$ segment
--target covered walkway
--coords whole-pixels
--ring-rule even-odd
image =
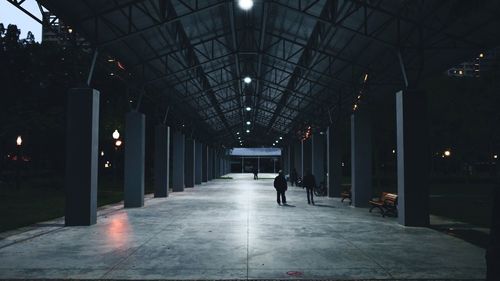
[[[307,204],[305,191],[297,187],[288,188],[287,196],[289,208],[276,205],[271,174],[260,174],[261,180],[255,182],[251,174],[231,174],[232,179],[217,179],[180,193],[170,193],[168,198],[147,199],[144,208],[113,208],[100,211],[96,225],[75,227],[52,226],[53,231],[11,244],[0,244],[0,278],[41,278],[138,279],[240,279],[285,278],[372,279],[483,278],[485,273],[484,250],[463,241],[427,228],[401,226],[395,218],[383,218],[376,214],[371,214],[364,208],[353,208],[339,202],[338,198],[317,197],[316,206]],[[14,241],[17,237],[11,237],[6,240]]]

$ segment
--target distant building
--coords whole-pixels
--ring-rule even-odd
[[[58,44],[67,45],[75,40],[79,45],[88,46],[84,38],[76,34],[71,26],[66,24],[56,16],[49,11],[43,11],[43,21],[46,23],[42,25],[42,42],[46,43],[49,42],[53,42]]]
[[[475,78],[480,77],[481,72],[488,71],[493,65],[498,64],[499,55],[498,55],[500,51],[500,47],[487,51],[489,52],[481,53],[472,61],[464,62],[455,67],[453,67],[447,70],[447,75],[450,77],[455,77],[459,78],[464,77],[471,77]]]

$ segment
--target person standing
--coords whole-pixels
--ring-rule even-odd
[[[285,204],[286,206],[286,199],[285,192],[287,189],[287,183],[282,171],[283,170],[280,170],[278,176],[275,177],[274,184],[274,188],[276,189],[277,193],[277,202],[280,206],[281,204],[282,201],[284,206]]]
[[[314,206],[314,200],[313,195],[314,189],[316,186],[315,178],[309,170],[308,170],[303,180],[303,187],[305,187],[306,188],[308,204],[311,204],[311,201]]]
[[[253,169],[254,179],[254,180],[258,180],[258,169],[254,167]]]
[[[290,174],[290,178],[291,186],[294,186],[294,184],[297,184],[297,173],[295,168],[294,167]]]

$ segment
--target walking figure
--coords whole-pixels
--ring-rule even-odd
[[[284,206],[285,204],[286,206],[286,199],[285,192],[287,189],[287,183],[282,171],[283,170],[280,170],[278,176],[276,176],[274,182],[274,186],[277,192],[277,202],[280,206],[281,204],[282,201]]]
[[[303,187],[305,187],[306,188],[308,204],[311,204],[311,201],[314,206],[314,199],[313,197],[314,189],[316,186],[315,178],[309,170],[308,170],[303,180]]]
[[[253,168],[254,180],[258,180],[258,169],[257,168]]]
[[[290,174],[290,178],[291,186],[294,186],[294,184],[297,184],[297,173],[295,168],[294,167]]]

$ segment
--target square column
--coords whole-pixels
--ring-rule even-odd
[[[202,182],[207,182],[208,180],[208,147],[206,144],[202,144]]]
[[[352,170],[351,174],[352,180],[352,202],[355,207],[368,207],[368,202],[372,197],[372,151],[371,134],[370,113],[366,108],[361,110],[356,111],[356,113],[351,115],[351,158]]]
[[[155,187],[154,197],[168,197],[169,177],[169,166],[170,156],[169,152],[170,142],[170,127],[163,125],[157,125],[155,128],[155,144],[154,167],[154,189]]]
[[[209,181],[213,179],[213,150],[211,147],[207,146],[207,180]]]
[[[311,171],[312,173],[312,140],[310,137],[309,139],[302,141],[301,145],[302,147],[302,173],[301,171],[302,178],[306,175],[307,171]]]
[[[100,95],[99,91],[89,88],[75,88],[69,90],[68,96],[67,111],[66,150],[65,193],[66,200],[65,215],[65,226],[76,226],[91,225],[96,223],[98,160],[99,108],[99,101]]]
[[[326,182],[325,164],[324,166],[325,158],[325,135],[323,135],[318,132],[312,135],[311,144],[312,142],[312,172],[315,177],[317,186],[322,182]]]
[[[219,152],[218,150],[214,150],[214,179],[217,179],[219,176]]]
[[[327,132],[327,163],[328,177],[327,181],[328,191],[328,197],[340,197],[340,193],[342,192],[341,182],[342,184],[342,162],[343,140],[344,136],[342,128],[338,123],[334,125],[330,125]]]
[[[196,141],[195,142],[195,184],[201,184],[202,180],[202,145],[200,142]]]
[[[186,141],[185,146],[186,144],[185,151],[185,187],[194,187],[195,181],[195,143],[194,139],[190,138],[187,138]]]
[[[172,177],[173,181],[173,192],[179,192],[184,191],[185,183],[184,184],[185,162],[185,136],[180,132],[174,132],[173,137],[173,173]]]
[[[294,159],[294,167],[297,173],[297,177],[303,177],[302,170],[302,142],[298,142],[293,145]]]
[[[125,161],[125,174],[124,179],[125,183],[124,192],[124,208],[142,207],[144,203],[145,153],[145,115],[137,111],[133,111],[126,114]]]
[[[398,222],[403,225],[408,226],[429,226],[429,187],[428,178],[429,174],[428,163],[429,147],[427,121],[427,114],[426,95],[424,91],[410,90],[396,92],[396,99],[397,142],[397,174],[398,196]]]

